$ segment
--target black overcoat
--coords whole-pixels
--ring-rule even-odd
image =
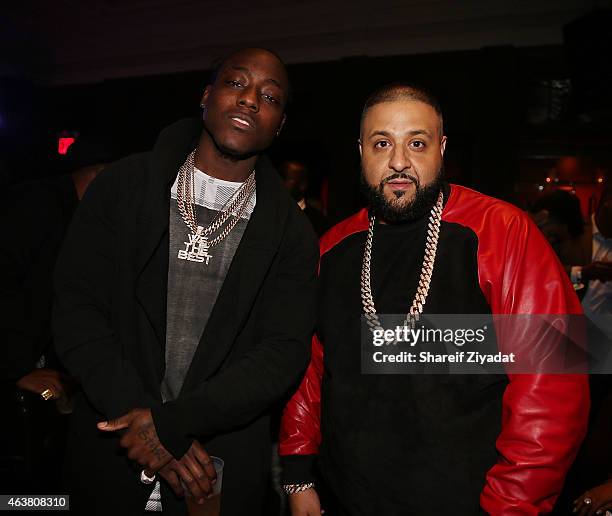
[[[74,510],[84,514],[141,514],[151,489],[139,482],[140,468],[129,460],[119,446],[117,436],[101,433],[95,423],[119,416],[136,407],[150,407],[161,441],[175,457],[181,457],[195,437],[201,440],[209,453],[225,459],[222,505],[222,515],[257,514],[267,486],[270,457],[270,410],[296,387],[307,364],[314,321],[315,281],[318,254],[316,238],[307,220],[285,191],[278,176],[265,157],[259,159],[256,168],[257,202],[204,331],[178,400],[161,404],[160,387],[164,372],[170,189],[180,166],[197,143],[202,126],[199,120],[179,122],[163,131],[151,152],[129,156],[106,169],[89,188],[74,217],[58,261],[55,279],[54,336],[58,355],[70,371],[82,382],[83,394],[77,398],[69,439],[67,480]],[[162,498],[164,513],[183,514],[185,505],[163,483]]]

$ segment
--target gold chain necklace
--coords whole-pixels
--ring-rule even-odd
[[[198,225],[195,209],[194,190],[194,149],[179,170],[177,185],[177,206],[183,220],[189,229],[188,242],[185,242],[187,249],[178,251],[178,259],[208,264],[212,256],[208,250],[217,245],[226,238],[239,221],[253,194],[256,186],[254,170],[247,179],[227,202],[211,223],[205,227]],[[212,235],[221,229],[218,235],[211,239]]]
[[[429,219],[425,252],[417,290],[409,311],[404,322],[404,326],[410,325],[414,327],[414,322],[418,319],[423,310],[428,294],[436,257],[443,206],[443,195],[440,191],[436,204],[432,207]],[[375,307],[371,289],[371,259],[373,247],[373,238],[375,222],[375,215],[370,216],[361,272],[361,298],[366,322],[370,330],[383,330]]]

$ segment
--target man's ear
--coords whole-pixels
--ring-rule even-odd
[[[442,136],[440,145],[441,149],[441,156],[443,156],[445,151],[447,141],[447,137],[446,136]]]
[[[205,89],[201,98],[200,108],[205,108],[207,103],[208,98],[210,94],[211,89],[211,85],[207,85]]]
[[[281,121],[278,129],[276,133],[276,137],[278,137],[280,134],[283,128],[286,121],[286,114],[283,114],[283,117]]]

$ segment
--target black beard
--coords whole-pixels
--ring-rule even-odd
[[[421,186],[417,177],[404,174],[394,174],[386,178],[376,187],[369,184],[366,180],[362,169],[361,180],[361,189],[368,201],[370,208],[375,215],[387,223],[392,224],[397,224],[411,222],[419,219],[426,215],[431,209],[437,200],[438,195],[442,188],[443,178],[443,172],[441,168],[434,180],[429,185]],[[383,191],[385,184],[389,181],[398,178],[407,178],[413,181],[415,188],[414,198],[406,205],[399,207],[389,202],[385,197]],[[402,196],[400,192],[400,195],[396,195],[398,199]]]

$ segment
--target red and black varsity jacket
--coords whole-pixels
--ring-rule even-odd
[[[587,375],[509,374],[491,403],[500,409],[490,411],[490,426],[495,428],[494,438],[490,444],[492,459],[483,472],[482,478],[464,480],[476,485],[480,507],[488,513],[498,515],[533,515],[550,512],[562,487],[565,477],[586,431],[589,403]],[[581,314],[581,307],[564,270],[545,239],[526,215],[514,206],[457,185],[452,185],[443,211],[440,246],[445,246],[444,232],[464,232],[473,242],[476,287],[492,314]],[[334,350],[334,342],[328,341],[319,332],[313,337],[311,362],[298,389],[285,408],[281,422],[280,455],[286,459],[326,455],[327,471],[336,476],[352,475],[354,479],[351,489],[367,485],[368,475],[344,461],[347,452],[334,444],[356,425],[377,429],[364,412],[362,421],[355,415],[345,430],[340,423],[326,432],[325,425],[332,425],[333,413],[322,426],[321,404],[334,411],[339,404],[330,387],[340,374],[333,369],[344,359],[336,357],[329,363],[326,350]],[[348,263],[349,243],[361,248],[368,225],[368,211],[364,209],[327,231],[320,241],[320,270],[326,266],[326,258],[335,252],[346,255],[334,258],[336,264]],[[479,413],[479,397],[447,415],[439,408],[439,417],[450,425],[461,416],[461,411]],[[427,435],[415,433],[409,413],[405,430],[413,438],[418,435],[433,451],[444,443],[428,443]],[[469,456],[455,455],[452,442],[444,451],[449,461],[470,462]],[[471,424],[476,437],[488,423],[477,415]],[[446,243],[460,248],[445,251],[458,254],[466,252],[462,245]],[[469,384],[467,389],[495,390],[478,384]],[[444,397],[451,388],[447,385],[434,392]],[[343,483],[332,478],[331,484],[342,492]],[[455,475],[455,480],[442,478],[441,483],[461,483]],[[401,500],[401,495],[390,490],[389,496]],[[420,473],[437,465],[425,463]],[[412,479],[405,489],[418,489]],[[353,375],[356,381],[366,381],[365,377]],[[471,437],[472,441],[477,448],[480,441]],[[457,402],[452,401],[447,405],[455,407]]]

